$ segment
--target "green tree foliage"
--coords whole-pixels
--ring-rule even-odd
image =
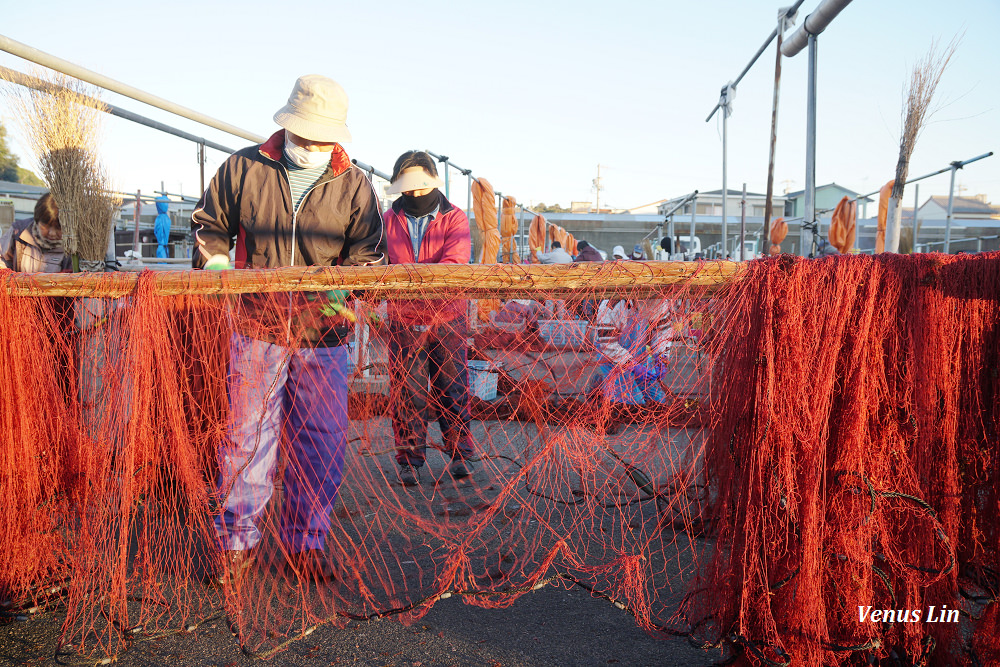
[[[6,137],[7,133],[5,128],[0,123],[0,180],[17,182],[17,171],[18,165],[16,157],[11,153],[7,143]]]
[[[533,207],[531,209],[539,213],[558,213],[569,212],[569,209],[564,208],[557,204],[551,205],[551,206],[540,202],[540,203]]]
[[[46,187],[46,183],[31,171],[18,166],[17,170],[18,178],[18,182],[24,184],[42,187]]]
[[[19,166],[17,157],[11,152],[7,143],[7,132],[5,127],[0,122],[0,180],[5,181],[21,183],[29,185],[45,186],[44,182],[40,179],[32,172]]]

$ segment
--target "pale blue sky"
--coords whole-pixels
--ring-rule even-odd
[[[87,3],[37,0],[4,7],[0,34],[263,136],[276,129],[271,116],[283,104],[297,75],[317,72],[339,80],[351,97],[349,154],[387,172],[400,152],[414,147],[443,153],[523,203],[593,201],[592,182],[601,163],[604,182],[601,205],[633,207],[663,198],[721,188],[721,126],[718,118],[705,122],[723,84],[737,76],[773,28],[780,3],[763,0],[564,2],[329,1],[292,3],[177,1],[169,5],[114,1]],[[854,0],[819,38],[818,184],[834,181],[857,191],[873,191],[894,176],[903,94],[912,66],[936,39],[946,42],[963,31],[965,35],[937,93],[938,110],[917,143],[909,174],[918,176],[1000,147],[1000,1]],[[121,189],[152,191],[163,181],[169,191],[198,195],[198,172],[193,144],[110,116],[104,124],[103,156]],[[729,187],[765,191],[774,57],[772,45],[739,86],[729,127]],[[806,53],[784,60],[775,190],[804,186]],[[104,100],[236,149],[250,143],[107,92]],[[965,194],[983,193],[1000,205],[1000,154],[969,166],[958,175]],[[947,174],[922,182],[920,196],[947,195]],[[30,63],[0,52],[0,65],[28,72]],[[209,174],[225,157],[209,149]],[[799,23],[820,1],[807,0],[800,10]],[[451,196],[464,207],[464,188]],[[0,104],[4,122],[9,126],[8,110]]]

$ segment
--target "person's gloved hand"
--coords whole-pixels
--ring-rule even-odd
[[[206,270],[228,270],[230,267],[230,259],[228,255],[217,254],[210,257],[206,262],[203,268]]]
[[[346,301],[351,295],[350,291],[346,290],[330,290],[325,293],[331,304],[338,304],[342,306],[346,305]]]
[[[355,322],[357,318],[353,311],[346,306],[346,302],[350,295],[349,290],[330,290],[325,293],[328,299],[328,303],[324,305],[320,312],[324,315],[329,316],[341,315],[350,321]]]

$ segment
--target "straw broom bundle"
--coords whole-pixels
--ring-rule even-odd
[[[928,117],[933,114],[931,102],[942,75],[959,44],[957,37],[938,55],[936,43],[933,43],[924,58],[917,62],[912,71],[903,112],[903,126],[895,178],[888,213],[889,220],[885,248],[886,252],[898,252],[900,243],[902,199],[910,159],[917,140]]]
[[[36,88],[24,88],[10,84],[3,89],[12,113],[39,167],[39,172],[48,185],[59,209],[63,249],[73,260],[74,270],[103,271],[114,212],[122,202],[112,191],[107,173],[99,161],[96,149],[99,137],[102,103],[94,97],[94,90],[78,80],[62,75],[48,77],[35,75],[47,84]]]

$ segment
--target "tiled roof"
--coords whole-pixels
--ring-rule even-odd
[[[816,190],[818,191],[831,188],[838,188],[848,195],[856,197],[859,193],[838,184],[834,183],[816,186]],[[804,195],[805,189],[797,191],[790,192],[783,195],[788,199],[793,199]],[[867,201],[873,201],[872,199],[866,198]]]
[[[992,205],[974,197],[954,197],[953,202],[953,213],[974,213],[994,215],[1000,214],[1000,207]],[[948,208],[948,197],[944,196],[932,196],[929,200],[944,209]]]
[[[7,181],[0,180],[0,193],[5,193],[9,192],[14,193],[39,194],[43,194],[49,190],[49,188],[45,186],[37,186]]]

